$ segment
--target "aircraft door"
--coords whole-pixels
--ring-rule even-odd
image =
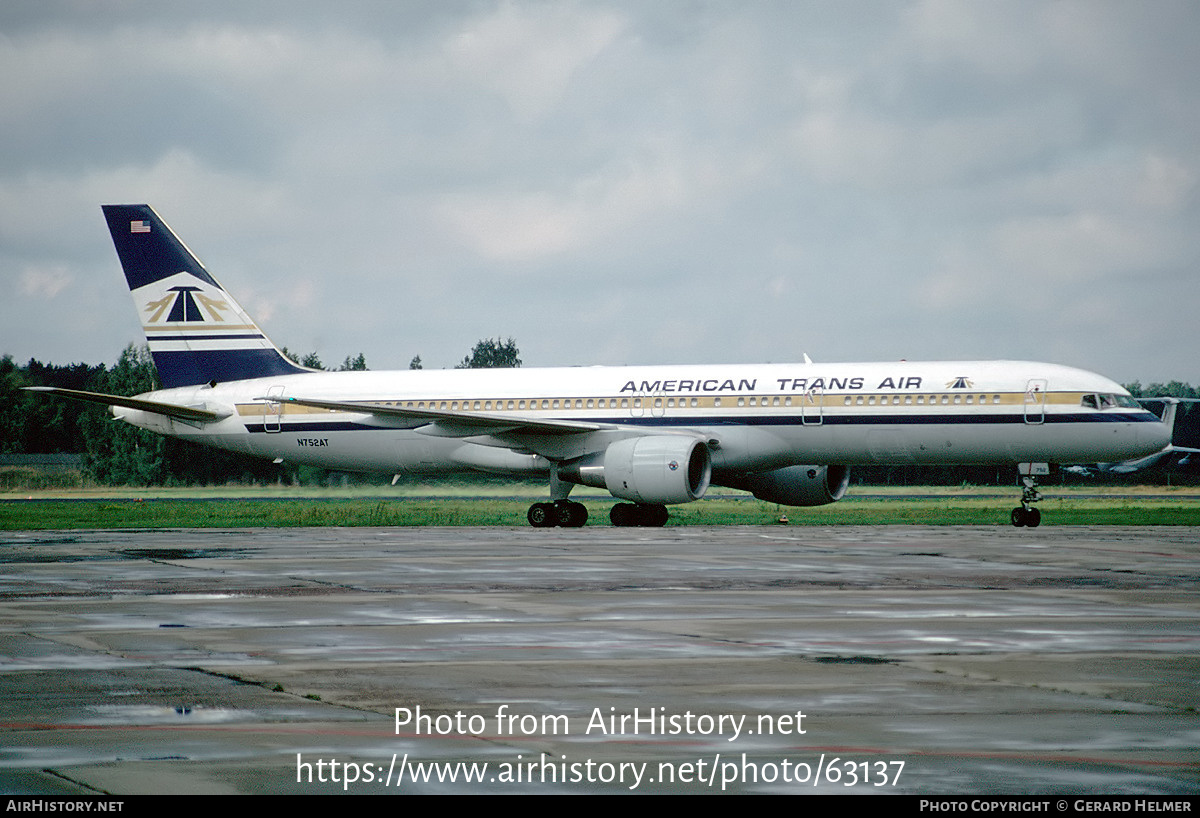
[[[650,405],[652,417],[660,418],[665,415],[666,399],[661,391],[647,396],[647,399]]]
[[[823,409],[824,397],[823,388],[817,387],[807,391],[800,397],[802,426],[819,426],[823,424]]]
[[[280,422],[282,410],[282,403],[277,400],[268,400],[264,410],[264,431],[268,433],[279,433],[281,429]],[[274,386],[269,388],[267,394],[268,398],[282,398],[284,391],[284,386]]]
[[[1031,425],[1039,425],[1045,422],[1045,406],[1047,398],[1047,381],[1043,379],[1030,379],[1027,384],[1024,396],[1024,423]]]

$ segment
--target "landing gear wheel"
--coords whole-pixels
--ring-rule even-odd
[[[536,503],[530,506],[527,515],[527,519],[530,525],[537,528],[548,527],[554,526],[556,522],[554,514],[554,506],[549,503]]]
[[[610,511],[610,520],[613,526],[624,527],[636,525],[636,511],[637,507],[632,504],[624,503],[619,503],[614,505]]]
[[[668,521],[669,515],[666,506],[657,504],[640,504],[620,503],[613,506],[610,512],[610,520],[614,526],[622,526],[661,527]]]
[[[1013,526],[1020,527],[1037,527],[1041,521],[1041,513],[1031,504],[1044,499],[1037,489],[1037,478],[1032,474],[1021,474],[1023,489],[1021,501],[1022,505],[1013,509],[1011,513],[1011,521]]]
[[[1017,527],[1036,527],[1040,525],[1041,519],[1040,511],[1036,508],[1015,507],[1011,514],[1011,520],[1013,525]]]
[[[641,525],[649,527],[663,527],[669,519],[669,515],[666,506],[662,505],[646,505],[639,508],[641,515]]]
[[[588,516],[587,508],[580,503],[569,501],[562,501],[554,504],[554,519],[556,524],[563,527],[581,527],[586,523]]]

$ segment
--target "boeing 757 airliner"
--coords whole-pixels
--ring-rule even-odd
[[[532,505],[527,516],[532,526],[582,526],[588,517],[584,505],[567,499],[574,485],[600,486],[621,500],[609,514],[614,525],[662,525],[668,518],[666,506],[700,500],[712,485],[748,490],[762,500],[793,506],[816,506],[841,499],[853,464],[1017,464],[1025,484],[1021,502],[1010,514],[1014,526],[1038,526],[1036,479],[1052,464],[1115,462],[1156,454],[1170,443],[1170,427],[1140,406],[1119,384],[1088,371],[1036,362],[992,361],[723,365],[330,372],[309,370],[289,360],[148,205],[108,205],[103,210],[163,387],[135,398],[41,387],[41,391],[109,405],[117,418],[158,433],[252,455],[349,471],[393,473],[468,470],[549,477],[549,499]]]

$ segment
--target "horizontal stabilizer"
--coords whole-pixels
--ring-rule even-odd
[[[205,409],[120,396],[61,388],[43,387],[25,387],[25,391],[39,392],[102,405],[121,407],[158,414],[190,422],[214,422],[229,416],[231,412],[219,413]]]

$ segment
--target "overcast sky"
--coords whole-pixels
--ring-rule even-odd
[[[405,368],[415,354],[429,367],[452,367],[480,337],[515,337],[526,366],[590,364],[822,361],[1005,358],[1043,360],[1085,367],[1122,381],[1200,380],[1200,5],[1189,0],[1005,2],[700,2],[491,2],[122,2],[42,0],[0,3],[0,354],[58,362],[111,363],[141,333],[99,205],[149,202],[279,344],[334,364],[362,351],[372,369]]]

